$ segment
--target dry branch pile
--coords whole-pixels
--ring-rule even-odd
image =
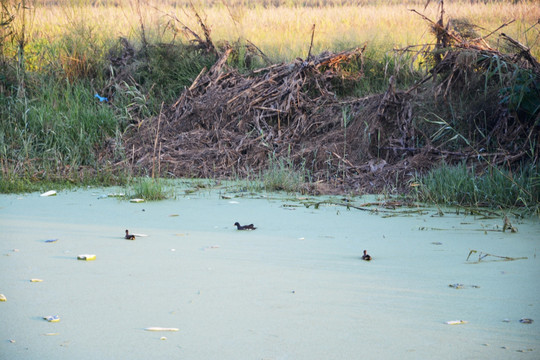
[[[312,184],[329,184],[335,189],[361,192],[378,191],[388,186],[404,191],[413,172],[426,170],[442,159],[458,160],[478,158],[476,148],[458,151],[433,143],[431,134],[423,134],[415,122],[416,103],[428,97],[444,103],[456,91],[462,91],[475,73],[490,66],[494,55],[520,66],[529,66],[537,75],[540,70],[538,63],[520,43],[512,44],[520,50],[514,57],[501,54],[489,47],[484,38],[471,40],[442,26],[442,16],[439,22],[430,21],[439,43],[431,54],[436,61],[430,75],[408,91],[397,91],[392,76],[386,92],[363,98],[337,99],[331,84],[354,76],[356,80],[364,75],[360,73],[352,75],[343,70],[350,61],[362,61],[363,48],[334,54],[325,53],[303,60],[272,65],[245,75],[226,65],[232,50],[228,47],[209,70],[204,69],[173,105],[163,110],[159,117],[142,120],[127,136],[126,149],[133,168],[139,173],[158,172],[162,175],[181,177],[240,178],[257,174],[267,168],[271,158],[285,158],[310,171]],[[507,146],[516,136],[530,139],[538,125],[523,124],[508,114],[508,110],[500,107],[494,111],[494,122],[488,135],[506,143],[501,145],[501,160],[518,159],[525,153],[522,148]],[[478,124],[471,123],[472,131],[478,131]]]
[[[176,176],[218,177],[247,176],[265,169],[271,156],[287,158],[311,171],[314,180],[343,182],[344,177],[353,182],[356,176],[381,170],[385,161],[376,166],[372,160],[381,155],[378,149],[396,144],[406,147],[411,134],[411,110],[409,106],[403,107],[405,94],[397,94],[391,85],[386,94],[345,101],[338,100],[329,85],[333,79],[348,76],[342,70],[342,65],[361,56],[363,48],[336,54],[324,53],[307,61],[297,60],[292,63],[277,64],[255,71],[246,77],[225,65],[231,50],[227,49],[209,71],[203,70],[190,87],[183,92],[177,102],[163,112],[160,117],[144,120],[130,139],[128,148],[138,168],[149,169],[159,164],[161,171]],[[388,133],[382,137],[386,143],[370,144],[369,138],[376,139],[381,132]]]

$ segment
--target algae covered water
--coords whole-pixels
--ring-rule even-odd
[[[540,224],[537,218],[521,219],[509,217],[518,232],[502,231],[503,218],[466,215],[447,208],[441,217],[435,208],[389,210],[376,206],[367,211],[326,203],[316,207],[308,201],[342,202],[339,198],[299,199],[269,194],[262,196],[226,196],[218,190],[181,196],[169,201],[134,203],[105,196],[116,189],[86,189],[41,198],[38,194],[0,195],[0,292],[7,300],[0,303],[0,358],[4,359],[311,359],[403,358],[538,359],[540,350],[540,256]],[[256,224],[256,231],[237,231],[234,222]],[[125,230],[141,235],[132,240],[124,240]],[[360,260],[364,249],[374,258],[369,262]],[[80,255],[95,255],[95,260],[77,260]],[[145,331],[154,327],[177,331]],[[59,321],[46,321],[46,316],[58,316]],[[533,323],[519,322],[531,318]]]

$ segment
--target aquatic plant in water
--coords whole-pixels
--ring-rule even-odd
[[[126,193],[128,194],[128,198],[141,198],[147,201],[163,200],[169,198],[173,196],[172,190],[167,187],[163,182],[158,179],[148,178],[139,178],[134,181],[130,188]]]

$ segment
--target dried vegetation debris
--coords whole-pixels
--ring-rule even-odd
[[[480,36],[472,29],[476,27],[471,23],[449,19],[446,24],[443,20],[444,10],[441,5],[440,18],[435,22],[422,16],[428,21],[437,41],[433,50],[428,48],[425,56],[432,61],[431,73],[422,80],[423,88],[417,99],[427,105],[426,97],[433,97],[456,113],[449,116],[450,120],[438,123],[448,126],[455,138],[460,138],[460,157],[466,160],[474,157],[487,159],[486,163],[480,163],[480,168],[486,165],[512,164],[529,158],[536,163],[538,159],[540,134],[540,64],[531,53],[531,49],[502,32],[498,36],[498,47],[507,50],[503,53],[491,46],[486,40],[514,21],[507,22],[485,36]],[[437,146],[441,151],[444,146]],[[448,153],[456,155],[456,151]]]
[[[363,48],[336,54],[324,53],[307,61],[297,60],[292,63],[283,63],[256,70],[246,76],[225,65],[232,49],[227,49],[212,68],[201,73],[189,88],[183,92],[177,102],[163,112],[160,117],[144,120],[130,139],[133,156],[139,166],[148,167],[155,159],[151,157],[156,141],[161,145],[159,160],[163,170],[178,176],[223,177],[239,176],[243,177],[263,170],[267,167],[270,156],[285,157],[308,169],[315,180],[343,180],[382,167],[370,166],[368,161],[377,157],[377,150],[365,137],[377,137],[377,132],[385,131],[395,133],[389,140],[407,147],[407,136],[410,129],[406,125],[409,108],[403,111],[399,103],[404,95],[395,93],[392,88],[386,93],[358,99],[339,100],[331,89],[332,79],[348,76],[340,71],[342,64],[361,55]],[[391,125],[389,119],[397,119],[395,126]],[[157,133],[158,122],[161,128]]]
[[[389,186],[402,192],[415,172],[423,172],[443,159],[452,161],[478,158],[478,151],[473,147],[457,151],[435,144],[432,137],[421,132],[415,122],[417,104],[429,97],[442,102],[471,82],[474,73],[498,56],[519,67],[529,67],[538,76],[540,68],[528,49],[519,46],[520,52],[514,55],[504,55],[491,48],[483,38],[464,37],[442,25],[442,14],[439,22],[429,20],[439,42],[434,50],[424,50],[435,62],[430,74],[418,84],[406,91],[398,90],[392,76],[386,92],[361,98],[338,98],[333,88],[334,81],[357,80],[364,75],[360,72],[352,74],[344,70],[350,61],[362,61],[363,48],[334,54],[329,52],[288,63],[275,64],[244,74],[226,64],[233,50],[227,46],[210,69],[205,68],[172,106],[164,109],[159,116],[142,120],[127,134],[126,145],[131,165],[142,172],[159,164],[159,173],[182,177],[190,176],[220,178],[245,177],[260,173],[268,167],[271,158],[286,158],[310,171],[312,185],[305,190],[328,192],[330,188],[361,192],[378,191]],[[538,112],[534,125],[526,124],[511,116],[499,105],[489,135],[499,141],[499,161],[522,159],[526,150],[517,147],[512,139],[535,137],[534,129],[538,127]]]

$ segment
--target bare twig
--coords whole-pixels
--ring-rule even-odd
[[[163,112],[163,108],[164,104],[162,101],[160,112],[158,116],[157,127],[154,144],[153,154],[152,163],[152,177],[154,180],[155,176],[155,164],[156,152],[158,141],[160,129],[160,125],[161,119]],[[160,150],[161,148],[161,143],[160,145]]]
[[[306,57],[306,61],[310,61],[311,59],[311,53],[313,44],[315,29],[316,24],[313,24],[311,34],[311,38],[310,45],[307,58]]]

